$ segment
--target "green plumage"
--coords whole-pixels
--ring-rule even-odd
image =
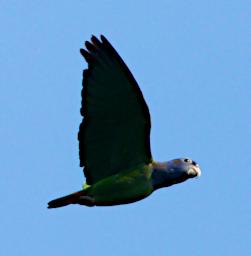
[[[152,193],[153,189],[151,181],[151,167],[142,165],[131,169],[127,170],[106,178],[89,187],[86,191],[86,195],[89,196],[95,200],[95,205],[105,206],[122,204],[134,202],[144,198]]]
[[[48,208],[52,208],[61,207],[70,204],[80,204],[88,206],[108,206],[131,203],[142,199],[148,196],[152,193],[154,189],[151,178],[153,169],[151,164],[149,165],[139,165],[133,168],[118,173],[103,179],[91,186],[87,186],[82,190],[74,193],[67,196],[56,199],[49,202]]]

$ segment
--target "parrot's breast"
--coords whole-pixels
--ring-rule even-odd
[[[150,165],[140,165],[135,168],[121,172],[115,175],[113,175],[98,182],[87,189],[87,196],[94,198],[95,205],[100,206],[106,206],[124,204],[131,203],[142,199],[150,195],[153,191],[152,180],[151,182],[152,169]]]

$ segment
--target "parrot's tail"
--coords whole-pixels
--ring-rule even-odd
[[[60,198],[53,200],[48,203],[48,208],[56,208],[65,206],[71,204],[80,204],[89,206],[93,206],[94,205],[90,205],[91,198],[87,196],[86,197],[86,192],[85,190],[81,190],[81,191],[76,192]]]

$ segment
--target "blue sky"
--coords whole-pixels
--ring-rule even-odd
[[[0,111],[1,167],[0,190],[2,195],[0,216],[1,222],[1,255],[122,255],[191,255],[195,256],[228,255],[251,255],[251,193],[250,146],[251,138],[250,23],[250,2],[242,0],[195,1],[131,1],[28,1],[1,0],[0,5],[1,12],[0,21],[0,60],[1,76]],[[99,35],[103,33],[108,38],[126,62],[141,87],[150,109],[153,126],[151,136],[152,150],[155,160],[167,160],[182,156],[190,156],[202,166],[202,177],[173,187],[155,192],[151,197],[134,204],[116,207],[90,208],[71,206],[55,210],[46,210],[47,201],[81,188],[84,178],[79,166],[77,134],[81,117],[79,113],[82,72],[86,65],[78,50],[92,34]]]

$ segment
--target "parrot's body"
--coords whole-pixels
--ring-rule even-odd
[[[131,203],[139,200],[144,198],[152,193],[153,187],[151,182],[151,178],[152,168],[146,165],[142,165],[136,167],[105,178],[91,186],[87,186],[82,190],[70,195],[71,200],[75,197],[76,203],[89,206],[108,206],[122,204]],[[64,203],[65,199],[60,202]]]
[[[131,203],[142,199],[150,195],[154,190],[176,184],[200,175],[200,169],[197,163],[187,158],[181,158],[162,163],[154,162],[151,155],[150,144],[150,130],[151,126],[149,111],[142,94],[133,76],[121,58],[105,37],[101,35],[101,41],[93,36],[91,42],[86,42],[87,51],[81,48],[81,53],[88,63],[88,69],[84,70],[83,77],[82,104],[81,113],[84,118],[79,131],[80,166],[84,166],[84,173],[86,177],[86,184],[82,190],[61,198],[53,200],[48,203],[48,208],[54,208],[72,204],[77,204],[89,206],[107,206]]]

